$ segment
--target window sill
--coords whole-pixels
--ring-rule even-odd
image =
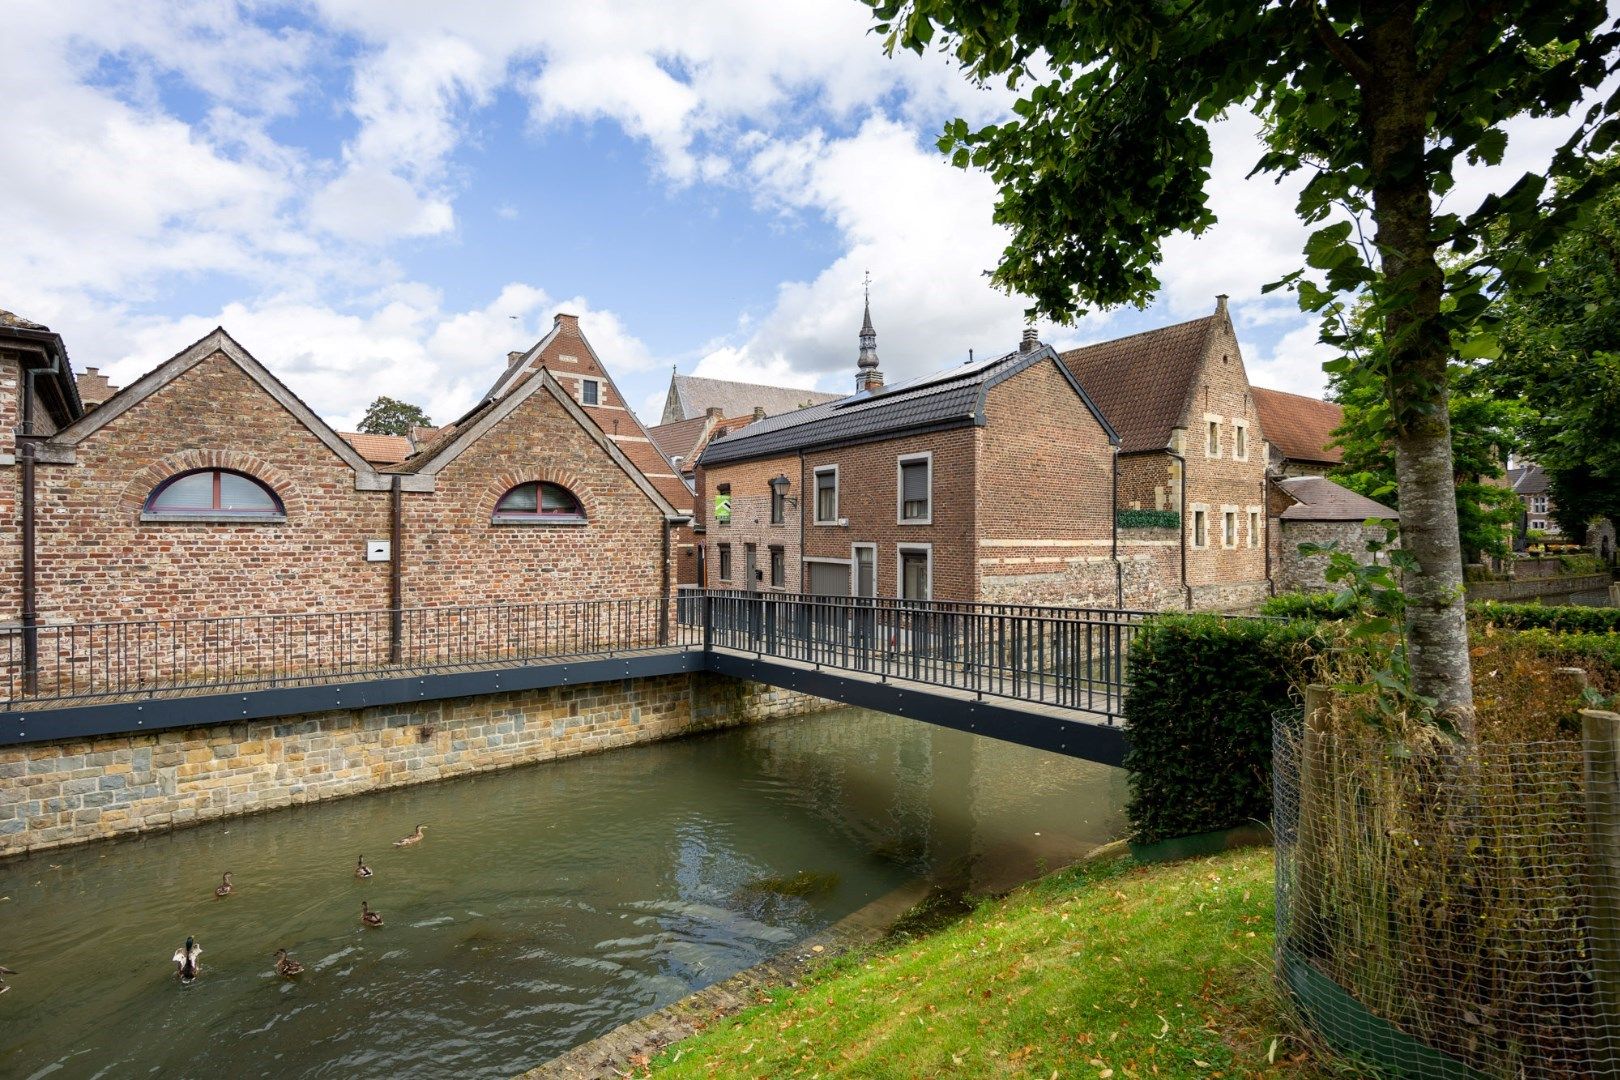
[[[929,518],[897,519],[897,525],[902,526],[928,526],[932,524],[931,517]]]
[[[142,523],[167,524],[228,524],[281,525],[287,522],[285,514],[235,513],[186,513],[142,511],[138,520]]]
[[[575,516],[560,516],[550,517],[539,515],[506,515],[496,514],[491,519],[491,525],[537,526],[541,527],[560,526],[582,526],[588,523],[587,518]]]

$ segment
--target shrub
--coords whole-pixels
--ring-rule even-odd
[[[1260,614],[1264,616],[1294,619],[1313,619],[1336,620],[1346,618],[1355,613],[1352,606],[1338,607],[1338,594],[1331,592],[1313,592],[1309,593],[1281,593],[1267,599],[1260,607]]]
[[[1142,509],[1129,509],[1116,512],[1116,525],[1120,528],[1162,528],[1175,529],[1180,527],[1180,514],[1176,511],[1147,510]]]
[[[1544,629],[1564,633],[1586,633],[1593,634],[1620,633],[1620,609],[1565,605],[1515,604],[1490,601],[1469,604],[1470,615],[1476,619],[1504,629]]]
[[[1600,574],[1606,570],[1606,566],[1598,556],[1585,552],[1559,555],[1562,573],[1572,575]]]
[[[1125,761],[1131,788],[1127,808],[1136,841],[1146,843],[1271,819],[1272,713],[1288,706],[1290,688],[1307,680],[1326,643],[1316,623],[1224,618],[1212,615],[1177,615],[1154,618],[1145,624],[1131,647],[1131,688],[1123,708],[1131,745]]]

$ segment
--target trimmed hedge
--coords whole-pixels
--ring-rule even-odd
[[[1116,525],[1120,528],[1164,528],[1175,529],[1180,527],[1180,514],[1176,511],[1146,510],[1142,508],[1116,511]]]
[[[1494,601],[1475,601],[1468,605],[1469,617],[1498,627],[1515,630],[1542,629],[1569,634],[1620,634],[1620,609],[1571,605],[1516,604]],[[1354,611],[1335,608],[1333,592],[1280,594],[1265,601],[1260,608],[1261,615],[1304,620],[1338,620],[1350,616]]]
[[[1129,774],[1128,812],[1135,842],[1146,843],[1271,820],[1272,713],[1290,705],[1289,688],[1306,683],[1323,642],[1315,624],[1226,618],[1212,615],[1172,615],[1148,620],[1131,646],[1131,688],[1123,708],[1131,747],[1123,764]]]
[[[1469,604],[1470,615],[1496,626],[1509,629],[1545,629],[1560,633],[1599,634],[1620,634],[1620,608],[1607,608],[1570,605],[1560,606],[1533,604],[1515,604],[1490,601]]]

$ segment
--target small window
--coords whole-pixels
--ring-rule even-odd
[[[284,516],[284,507],[273,491],[256,479],[241,473],[220,469],[208,469],[179,474],[162,482],[149,495],[143,510],[148,515],[189,515],[202,516],[239,515],[271,518]]]
[[[786,485],[771,483],[770,510],[770,524],[775,525],[785,524]]]
[[[600,404],[600,380],[586,378],[581,380],[581,401],[583,405],[595,406]]]
[[[900,523],[923,524],[930,523],[931,485],[931,457],[926,455],[899,459],[899,496],[900,508],[899,519]]]
[[[1206,455],[1210,457],[1220,457],[1220,425],[1218,420],[1210,420],[1207,424],[1207,434]]]
[[[557,484],[546,482],[528,482],[512,488],[499,500],[495,509],[494,520],[503,522],[582,523],[585,519],[582,506],[572,492]]]
[[[1548,509],[1548,497],[1544,495],[1532,496],[1531,505],[1532,512],[1539,514],[1545,514]]]
[[[838,520],[838,475],[836,465],[815,470],[816,493],[815,500],[815,523],[820,524],[836,524]]]
[[[1237,546],[1237,513],[1233,511],[1224,511],[1223,516],[1223,546],[1227,548],[1233,548]]]
[[[1202,509],[1195,509],[1193,513],[1193,520],[1192,524],[1193,532],[1192,543],[1195,548],[1204,548],[1207,544],[1207,512]]]
[[[778,546],[773,546],[769,548],[770,564],[770,586],[778,588],[786,587],[786,568],[784,547]]]
[[[1248,547],[1258,547],[1261,528],[1259,511],[1251,509],[1248,513]]]
[[[1235,423],[1234,457],[1239,460],[1247,460],[1246,423]]]
[[[732,574],[731,544],[719,544],[718,549],[718,572],[720,580],[730,582]]]

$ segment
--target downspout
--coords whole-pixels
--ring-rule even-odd
[[[21,615],[23,646],[23,688],[25,694],[32,695],[38,691],[38,623],[36,577],[35,443],[33,437],[18,438],[21,469],[22,582]]]
[[[663,520],[661,531],[661,582],[659,608],[659,623],[658,642],[661,646],[669,644],[669,601],[671,569],[670,565],[671,553],[670,533],[674,525],[668,518]]]
[[[1181,466],[1180,479],[1180,580],[1184,595],[1185,610],[1192,610],[1192,590],[1188,581],[1187,562],[1187,533],[1189,526],[1187,515],[1187,491],[1189,478],[1187,464],[1185,456],[1167,447],[1165,452],[1177,461]]]
[[[1263,475],[1261,481],[1261,494],[1262,498],[1261,509],[1263,541],[1265,549],[1265,578],[1268,589],[1268,595],[1276,596],[1276,590],[1272,570],[1272,555],[1270,547],[1269,487],[1270,481],[1269,476]]]
[[[1120,448],[1118,444],[1111,445],[1112,457],[1111,468],[1112,474],[1111,497],[1111,554],[1116,576],[1116,608],[1123,608],[1123,569],[1119,558],[1118,535],[1118,463]]]
[[[805,577],[805,557],[807,536],[805,526],[807,512],[814,512],[815,491],[808,488],[804,483],[804,453],[801,448],[797,453],[799,486],[800,484],[798,514],[800,521],[800,542],[799,547],[800,583],[796,591],[802,595],[807,593]],[[874,593],[876,593],[876,579],[878,570],[875,552],[873,569],[874,577]],[[804,504],[808,501],[812,501],[812,506],[807,510]],[[852,582],[853,589],[859,587]],[[852,576],[855,568],[851,566]]]
[[[390,532],[390,566],[389,589],[390,629],[390,663],[397,664],[401,662],[403,641],[402,595],[402,571],[403,563],[402,540],[402,477],[395,473],[391,478],[390,489],[391,513]]]

